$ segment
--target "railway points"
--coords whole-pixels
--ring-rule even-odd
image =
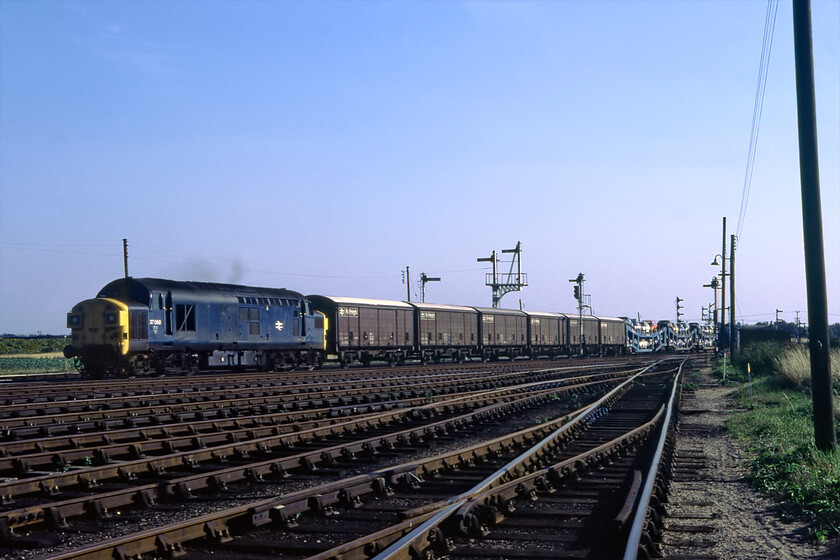
[[[148,393],[152,379],[125,380],[91,394],[95,381],[69,382],[67,401],[55,400],[23,417],[34,424],[39,415],[54,416],[55,408],[90,397],[87,412],[113,411],[112,422],[81,423],[71,436],[14,432],[7,428],[0,443],[1,475],[0,548],[8,558],[149,558],[174,553],[199,558],[211,552],[220,559],[245,554],[277,558],[335,557],[327,545],[354,548],[366,534],[391,533],[392,537],[362,543],[362,554],[385,550],[404,522],[417,526],[416,516],[434,515],[457,502],[458,524],[451,520],[430,532],[455,545],[460,537],[448,532],[457,526],[470,547],[487,530],[505,527],[502,517],[513,515],[515,500],[556,494],[565,485],[595,484],[610,496],[635,494],[632,471],[611,474],[612,482],[580,482],[630,460],[621,457],[645,446],[639,438],[661,420],[664,409],[632,394],[664,394],[673,384],[678,362],[644,355],[586,362],[557,361],[480,363],[436,365],[400,372],[387,368],[319,371],[285,379],[258,373],[223,378],[202,376],[169,378],[154,396]],[[276,403],[284,409],[270,412],[269,404],[231,405],[248,392],[276,392]],[[138,404],[151,397],[167,399],[179,394],[182,402],[166,401],[169,412],[151,416]],[[214,397],[194,403],[186,397],[221,385],[232,393],[228,403]],[[20,383],[13,401],[44,400],[36,385]],[[0,423],[17,420],[10,413]]]

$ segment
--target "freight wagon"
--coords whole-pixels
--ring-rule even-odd
[[[527,311],[315,295],[306,296],[291,290],[215,283],[187,282],[150,278],[124,278],[109,283],[93,298],[76,304],[66,318],[72,341],[65,349],[65,356],[75,359],[79,370],[91,377],[148,372],[160,374],[172,369],[183,372],[213,368],[277,370],[305,366],[315,368],[331,357],[346,367],[355,362],[369,364],[374,360],[396,365],[410,359],[427,362],[483,360],[590,355],[614,355],[626,352],[700,349],[710,346],[708,332],[695,325],[659,323],[653,332],[643,333],[627,319]]]

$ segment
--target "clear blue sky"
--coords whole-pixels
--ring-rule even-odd
[[[687,319],[696,321],[713,296],[707,284],[718,269],[708,264],[721,249],[721,218],[728,216],[728,235],[738,228],[766,9],[764,1],[584,2],[211,2],[0,1],[0,333],[64,333],[66,311],[123,273],[121,238],[128,238],[131,275],[287,287],[305,293],[405,299],[400,270],[443,277],[427,287],[427,302],[490,305],[481,258],[522,241],[530,286],[501,300],[504,306],[546,311],[574,311],[570,279],[583,271],[596,315],[674,318],[674,297],[682,297]],[[737,316],[750,323],[806,311],[790,1],[779,6],[749,203],[737,254]],[[840,2],[814,0],[813,13],[821,177],[831,323],[840,320]]]

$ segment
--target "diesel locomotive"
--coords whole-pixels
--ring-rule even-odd
[[[325,338],[327,323],[323,314],[311,309],[309,301],[300,293],[285,289],[259,288],[229,284],[176,281],[150,278],[124,278],[108,283],[94,298],[77,303],[67,315],[67,325],[71,330],[71,342],[64,350],[65,357],[74,358],[80,371],[90,377],[135,373],[161,374],[171,368],[187,372],[215,367],[273,369],[303,365],[318,367],[326,357]]]
[[[346,367],[355,362],[383,361],[393,366],[409,360],[428,362],[573,356],[578,355],[614,355],[632,352],[693,349],[700,346],[697,329],[663,325],[643,333],[626,319],[553,313],[302,294],[291,290],[215,283],[187,282],[150,278],[122,278],[109,283],[93,298],[76,304],[66,318],[72,342],[63,350],[83,374],[93,378],[131,374],[161,374],[173,370],[186,373],[214,368],[276,370],[300,367],[318,368],[329,358]]]

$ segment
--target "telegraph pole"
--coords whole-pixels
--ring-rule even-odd
[[[124,274],[125,278],[129,278],[128,269],[128,263],[127,238],[122,238],[123,244],[124,267]]]
[[[407,289],[407,301],[410,302],[411,300],[410,285],[410,270],[408,265],[403,273],[403,281],[406,285]]]
[[[817,139],[812,37],[811,30],[811,8],[809,0],[793,0],[793,16],[800,168],[807,292],[808,298],[809,343],[811,366],[813,410],[816,447],[826,451],[836,451],[837,447],[834,419],[828,324],[828,308],[826,287]]]
[[[720,347],[724,354],[727,346],[726,341],[726,332],[725,328],[726,318],[726,239],[726,217],[723,217],[723,224],[722,247],[721,257],[722,261],[721,272],[721,317],[720,315],[721,326],[720,333],[723,339]]]
[[[730,355],[734,357],[737,345],[736,320],[735,289],[735,253],[737,236],[731,234],[730,255],[730,326],[729,337]]]

